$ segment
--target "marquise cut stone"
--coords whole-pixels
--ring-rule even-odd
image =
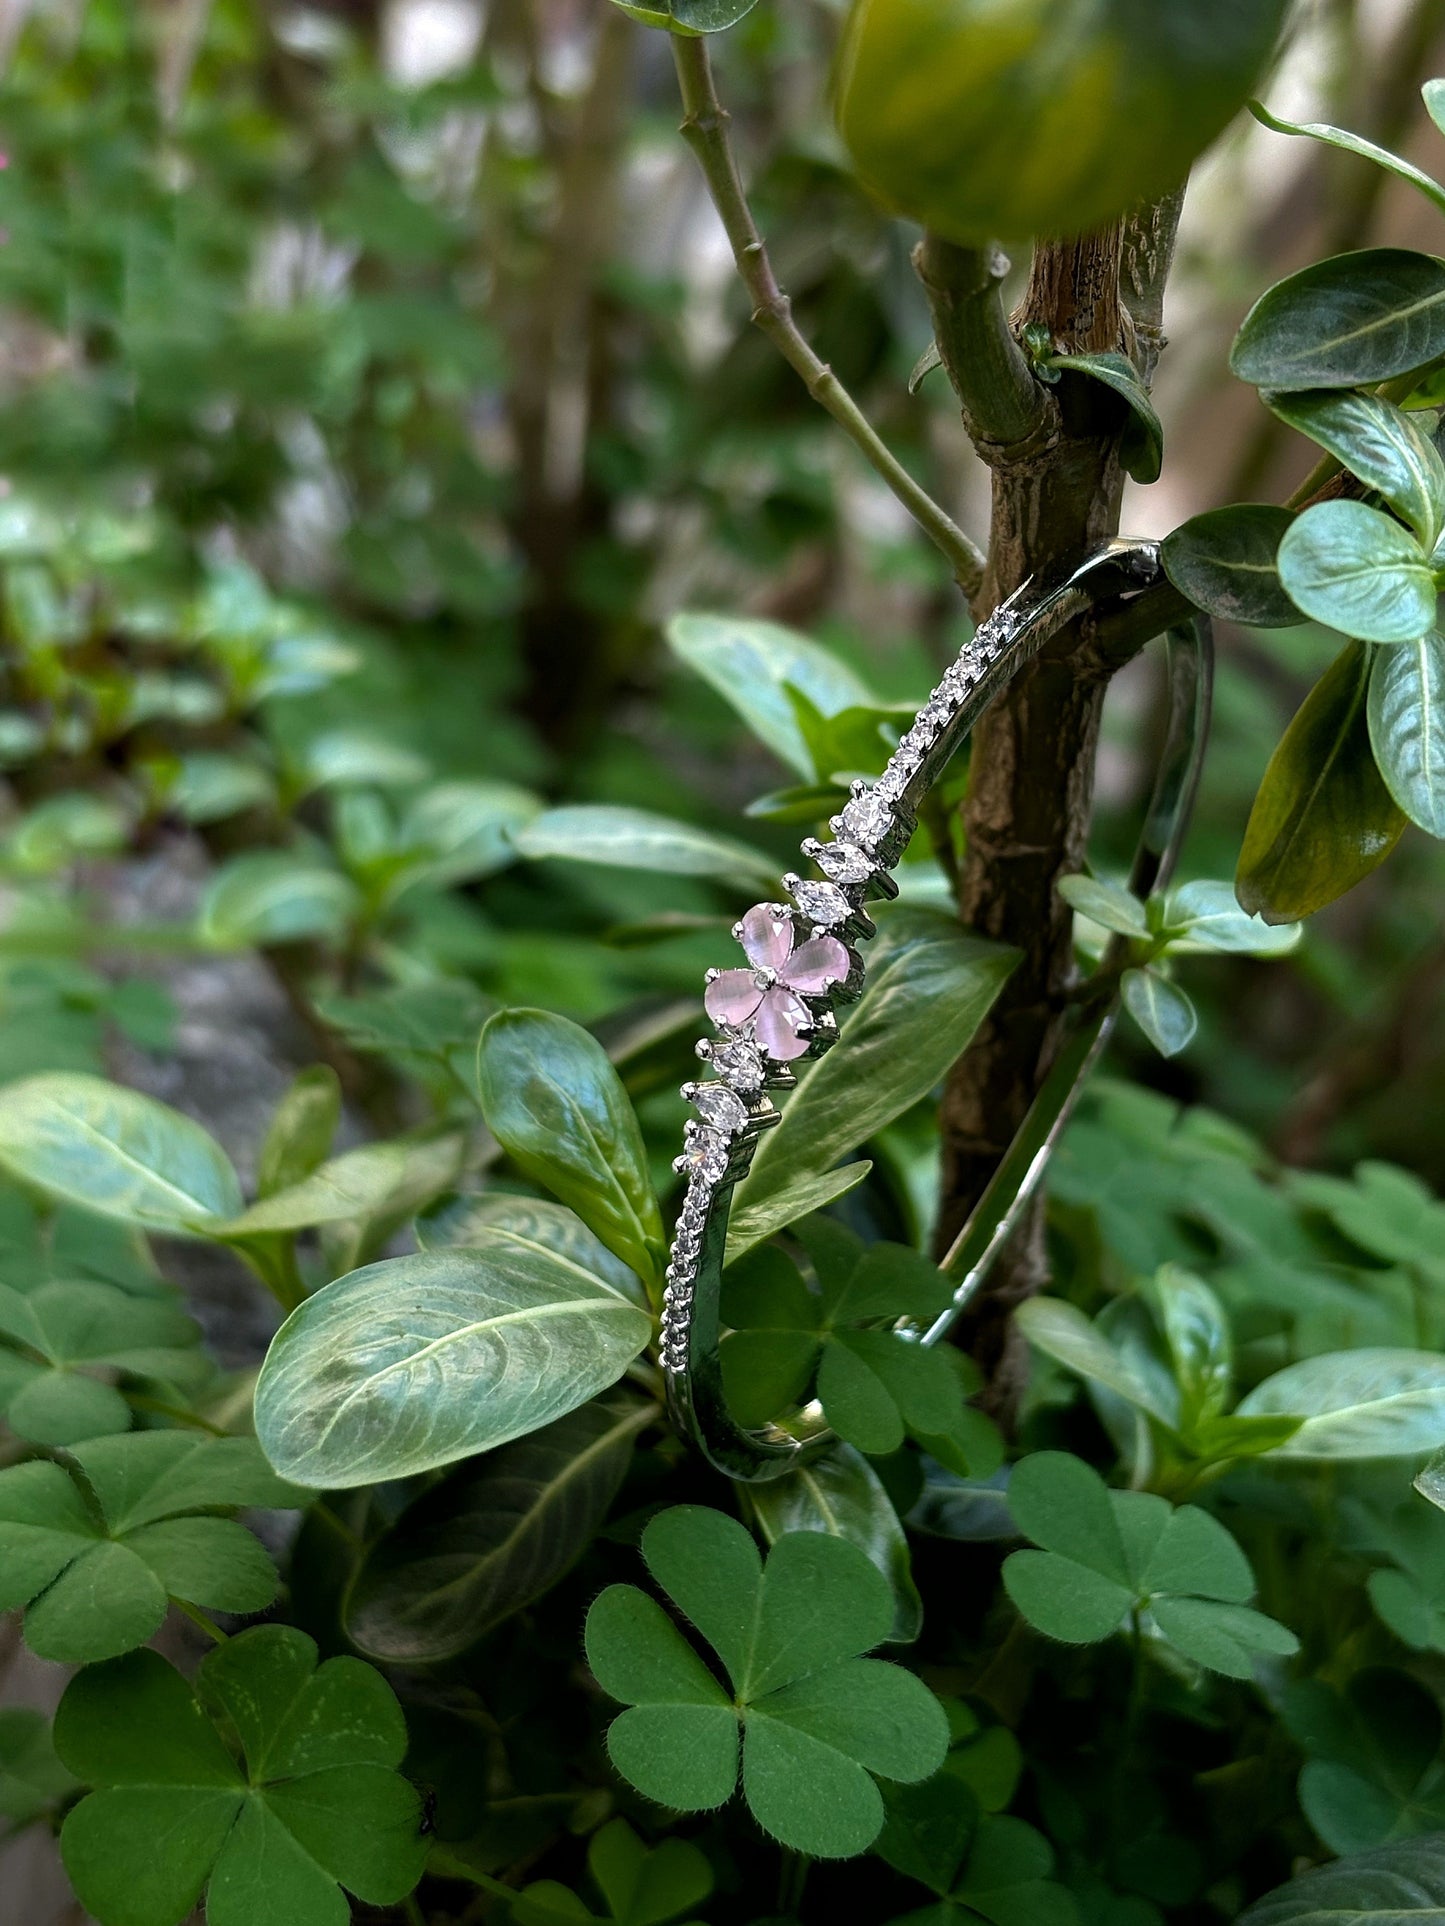
[[[874,872],[875,864],[863,851],[848,843],[836,842],[825,845],[810,845],[808,853],[829,879],[838,884],[854,884],[867,882]]]
[[[852,906],[843,891],[835,885],[799,879],[790,886],[795,900],[805,916],[822,927],[831,928],[845,922],[852,912]]]
[[[688,1086],[689,1098],[701,1118],[729,1138],[744,1129],[748,1121],[747,1107],[735,1093],[722,1082]]]

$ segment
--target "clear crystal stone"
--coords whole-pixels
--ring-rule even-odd
[[[789,885],[798,907],[814,923],[826,929],[842,924],[852,914],[852,906],[842,890],[830,883],[796,880]]]
[[[719,1077],[743,1096],[752,1096],[762,1090],[765,1068],[761,1054],[753,1043],[745,1039],[710,1044],[705,1057]]]
[[[854,884],[867,882],[873,873],[875,865],[864,852],[847,843],[837,842],[813,847],[810,851],[812,858],[831,881],[840,884]]]
[[[843,835],[868,848],[875,846],[886,837],[893,826],[893,816],[886,799],[874,789],[867,789],[853,799],[842,811],[840,819]]]
[[[694,1085],[690,1089],[690,1100],[701,1117],[725,1136],[734,1136],[746,1126],[749,1112],[741,1099],[724,1083]]]
[[[710,1130],[698,1129],[689,1137],[684,1154],[689,1168],[709,1183],[717,1183],[726,1175],[728,1164],[728,1150],[725,1141]]]

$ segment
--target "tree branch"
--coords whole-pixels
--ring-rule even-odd
[[[729,116],[717,97],[705,38],[674,34],[671,38],[685,113],[681,131],[696,156],[733,251],[737,269],[753,303],[752,320],[802,378],[810,393],[839,425],[932,542],[946,556],[963,592],[971,598],[983,578],[984,554],[908,472],[886,445],[829,367],[815,353],[794,322],[788,298],[778,284],[750,208],[729,137]]]
[[[930,233],[914,248],[913,263],[929,302],[940,358],[960,402],[966,428],[980,452],[1026,444],[1047,434],[1051,418],[1050,403],[1016,338],[1003,303],[1002,288],[1010,263],[998,246],[962,247]]]

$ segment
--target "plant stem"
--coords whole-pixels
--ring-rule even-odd
[[[126,1401],[137,1409],[172,1419],[179,1424],[200,1429],[215,1437],[224,1437],[230,1435],[224,1428],[195,1413],[140,1393],[128,1392]]]
[[[411,1893],[402,1903],[403,1912],[410,1926],[426,1926],[425,1916],[415,1895]]]
[[[783,1847],[781,1853],[778,1887],[778,1904],[780,1911],[790,1915],[796,1914],[801,1903],[811,1863],[809,1856]]]
[[[172,1600],[180,1612],[217,1644],[226,1643],[228,1636],[209,1616],[197,1608],[179,1599]]]
[[[787,295],[780,288],[750,208],[729,137],[729,116],[717,97],[705,38],[674,34],[671,39],[685,114],[681,131],[696,156],[731,245],[739,274],[753,302],[752,320],[802,378],[810,393],[839,425],[932,542],[945,555],[964,594],[972,598],[982,581],[984,554],[908,472],[883,441],[830,368],[816,354],[796,326]]]
[[[928,299],[941,361],[959,399],[969,436],[982,451],[989,445],[1016,447],[1047,431],[1051,416],[1048,400],[1016,338],[1003,303],[1002,288],[1010,263],[998,246],[962,247],[929,233],[913,252],[914,267]]]

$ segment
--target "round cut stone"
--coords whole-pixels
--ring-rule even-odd
[[[728,1149],[724,1140],[708,1129],[696,1129],[688,1139],[684,1154],[687,1166],[707,1183],[719,1183],[726,1174],[728,1166]]]

